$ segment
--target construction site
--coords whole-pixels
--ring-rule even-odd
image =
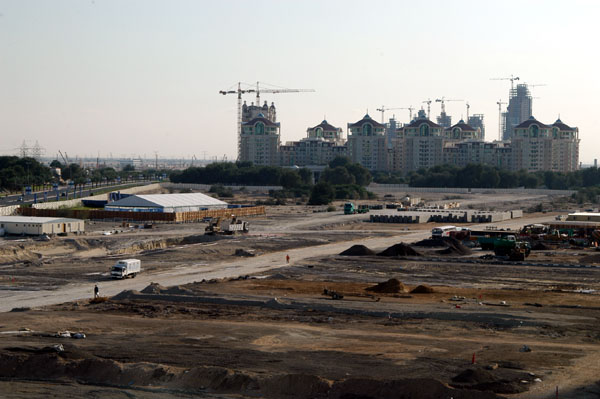
[[[410,193],[380,195],[379,200],[333,203],[333,207],[297,205],[255,206],[267,193],[236,192],[230,202],[246,207],[196,211],[186,218],[157,213],[154,219],[111,215],[69,214],[86,220],[84,233],[44,238],[12,235],[0,240],[0,392],[11,399],[38,396],[136,398],[549,398],[588,398],[600,396],[600,307],[598,302],[600,286],[600,214],[581,212],[562,195],[538,193],[529,194],[469,193],[454,195],[421,192],[420,202],[398,206]],[[142,265],[130,278],[114,279],[109,270],[118,261],[131,258]],[[420,217],[418,221],[401,220],[411,215]]]

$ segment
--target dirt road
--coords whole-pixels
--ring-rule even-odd
[[[141,274],[134,279],[104,282],[99,283],[100,295],[105,296],[112,296],[124,290],[141,290],[151,282],[155,282],[165,286],[180,285],[196,281],[234,277],[251,274],[285,266],[286,262],[285,256],[289,254],[291,265],[296,261],[312,257],[332,255],[340,253],[351,245],[353,241],[345,241],[325,245],[294,249],[283,252],[274,252],[252,258],[246,258],[223,262],[208,264],[184,266],[167,271],[150,274]],[[8,291],[0,292],[0,312],[5,312],[17,307],[37,307],[93,297],[93,284],[68,284],[55,290],[25,291]],[[382,248],[398,243],[399,241],[412,242],[426,238],[431,234],[428,229],[410,231],[393,236],[368,238],[357,241],[371,248]],[[494,224],[498,227],[507,228],[516,228],[528,223],[538,223],[551,220],[554,216],[548,215],[535,215],[531,217],[516,219]],[[303,221],[294,220],[289,223],[282,223],[280,231],[286,231],[286,227],[292,229],[301,227],[305,228],[323,223],[323,216],[308,217]],[[340,216],[329,215],[326,219],[330,221],[340,221]],[[475,225],[471,228],[482,228],[486,225]]]

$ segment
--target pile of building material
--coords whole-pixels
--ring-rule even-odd
[[[412,211],[402,211],[398,214],[391,213],[375,214],[370,215],[370,222],[379,223],[425,223],[429,222],[457,224],[458,223],[487,223],[498,222],[515,218],[522,217],[522,210],[517,210],[500,212],[471,210],[457,210],[429,209],[422,208]]]

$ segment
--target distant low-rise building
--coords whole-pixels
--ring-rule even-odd
[[[8,234],[11,235],[48,235],[74,233],[77,234],[85,232],[85,225],[84,220],[68,218],[42,217],[20,216],[0,216],[0,235]]]

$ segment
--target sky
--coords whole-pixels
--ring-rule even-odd
[[[307,93],[262,94],[261,99],[276,103],[282,143],[306,137],[306,129],[324,120],[347,131],[347,124],[358,121],[367,113],[381,122],[380,107],[427,107],[422,101],[441,97],[464,100],[445,103],[454,123],[466,115],[465,101],[470,104],[470,114],[485,114],[486,140],[498,138],[498,101],[507,102],[511,81],[491,79],[518,75],[519,83],[544,84],[533,89],[533,114],[540,122],[551,124],[559,117],[568,125],[579,127],[581,141],[580,160],[590,164],[598,155],[600,122],[594,110],[598,103],[600,54],[596,43],[600,35],[600,1],[444,1],[254,0],[250,1],[54,0],[0,0],[0,154],[17,154],[22,143],[42,145],[47,156],[55,156],[60,149],[71,157],[158,157],[236,159],[237,96],[218,93],[235,87],[241,82],[315,90]],[[400,122],[409,123],[408,110],[387,111],[386,119],[394,114]],[[440,113],[440,104],[433,102],[432,116]],[[243,97],[249,103],[255,100],[251,93]]]

